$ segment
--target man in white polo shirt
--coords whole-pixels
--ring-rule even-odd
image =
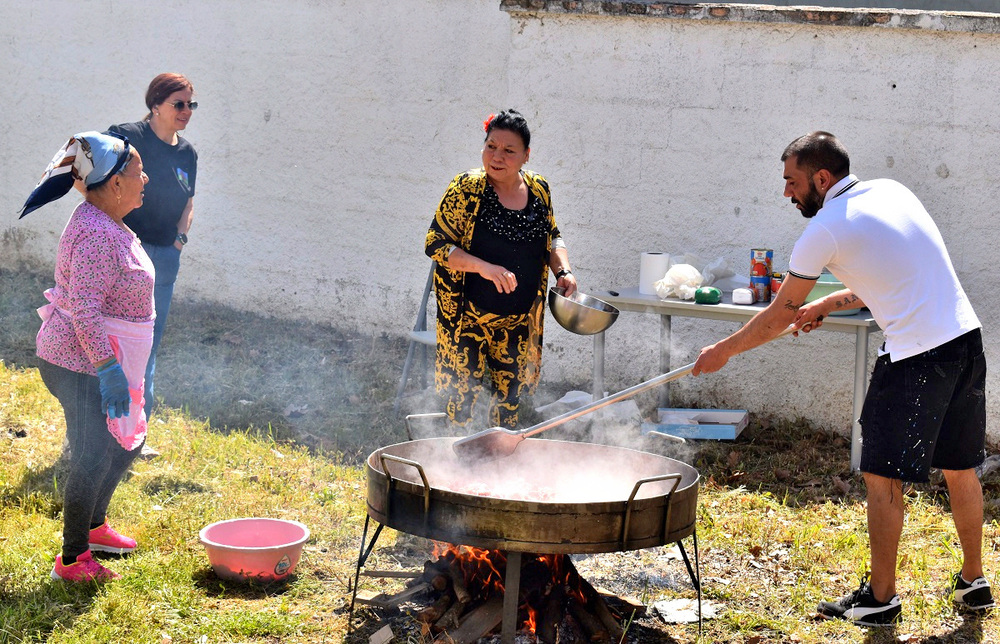
[[[809,222],[793,249],[786,278],[770,305],[732,336],[702,349],[693,371],[694,375],[720,370],[732,356],[769,341],[792,322],[805,333],[819,327],[832,310],[868,307],[884,333],[885,341],[873,371],[861,418],[863,447],[861,461],[867,492],[872,574],[855,590],[839,600],[819,603],[818,612],[822,617],[846,619],[867,626],[897,623],[902,607],[895,590],[896,561],[904,514],[902,482],[927,482],[930,468],[942,469],[950,494],[953,517],[963,551],[963,568],[953,576],[954,602],[962,609],[983,610],[994,606],[990,587],[983,575],[981,552],[983,511],[982,489],[974,469],[985,460],[985,362],[979,321],[957,277],[939,230],[914,194],[899,183],[885,178],[862,182],[850,173],[848,152],[832,133],[814,132],[795,139],[783,152],[785,194]],[[802,304],[824,267],[830,270],[848,288],[806,305]]]

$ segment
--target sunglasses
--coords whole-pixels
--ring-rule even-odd
[[[171,105],[175,110],[180,111],[184,108],[185,104],[192,111],[198,108],[198,101],[190,101],[186,102],[181,100],[179,100],[172,103],[168,103],[168,105]]]

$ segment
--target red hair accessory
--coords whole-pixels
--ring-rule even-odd
[[[483,122],[484,131],[488,133],[490,125],[496,116],[496,114],[490,114]]]

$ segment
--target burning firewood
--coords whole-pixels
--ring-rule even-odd
[[[463,616],[462,623],[458,628],[439,635],[435,641],[445,644],[459,644],[477,641],[494,629],[502,622],[503,597],[497,596],[480,605]]]
[[[433,625],[432,630],[437,633],[451,629],[456,629],[459,625],[459,619],[466,607],[466,602],[456,600]]]
[[[611,636],[597,617],[589,612],[585,606],[575,597],[569,597],[568,606],[571,614],[581,627],[587,637],[587,641],[596,642],[611,642]]]
[[[458,561],[454,560],[448,565],[447,574],[451,579],[453,591],[457,601],[467,605],[471,600],[471,596],[469,592],[464,578],[464,574]]]
[[[452,596],[448,593],[443,593],[432,605],[421,610],[416,615],[417,619],[422,622],[429,624],[433,624],[439,620],[445,613],[452,603]]]
[[[432,561],[430,560],[424,562],[423,572],[407,583],[408,586],[414,585],[421,582],[431,582],[433,586],[433,580],[438,576],[442,575],[447,569],[448,562],[441,559]]]
[[[564,615],[565,611],[564,607],[566,597],[564,587],[560,584],[556,584],[545,599],[542,609],[539,613],[536,634],[538,642],[542,644],[556,644],[558,632],[558,626]]]
[[[561,621],[558,628],[558,642],[582,642],[586,640],[586,636],[579,624],[568,611]]]
[[[612,614],[605,601],[589,582],[581,577],[579,579],[580,589],[587,601],[587,606],[598,618],[614,641],[621,641],[623,634],[623,630],[619,622]]]
[[[405,589],[391,597],[382,596],[380,603],[383,607],[395,606],[421,595],[431,604],[413,613],[414,618],[436,635],[436,641],[469,644],[497,627],[502,615],[506,558],[502,552],[460,547],[445,552],[435,560],[425,562],[422,573],[415,573]],[[581,577],[568,556],[547,554],[523,556],[517,588],[522,623],[518,627],[533,632],[540,644],[575,641],[588,642],[621,642],[624,630],[612,607],[591,584]],[[621,602],[620,598],[612,597],[613,601]]]

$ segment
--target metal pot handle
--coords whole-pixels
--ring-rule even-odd
[[[682,476],[680,473],[670,473],[642,479],[637,481],[627,502],[626,507],[623,525],[621,544],[622,544],[622,550],[627,550],[627,539],[629,531],[632,507],[632,503],[640,488],[643,484],[648,483],[666,480],[674,480],[674,487],[665,495],[666,503],[666,511],[665,526],[669,526],[671,506],[670,503],[670,498],[681,482]]]
[[[411,419],[437,419],[444,418],[448,415],[443,412],[430,412],[432,413],[410,414],[405,416],[404,420],[407,436],[410,441],[414,440],[411,427]]]
[[[394,455],[382,453],[379,457],[383,471],[387,478],[386,498],[385,502],[387,522],[390,516],[389,508],[390,498],[390,494],[393,484],[393,478],[387,466],[386,461],[392,461],[411,466],[417,470],[423,483],[424,489],[424,518],[426,518],[429,512],[430,496],[430,488],[427,477],[422,466],[418,462],[406,459]]]

